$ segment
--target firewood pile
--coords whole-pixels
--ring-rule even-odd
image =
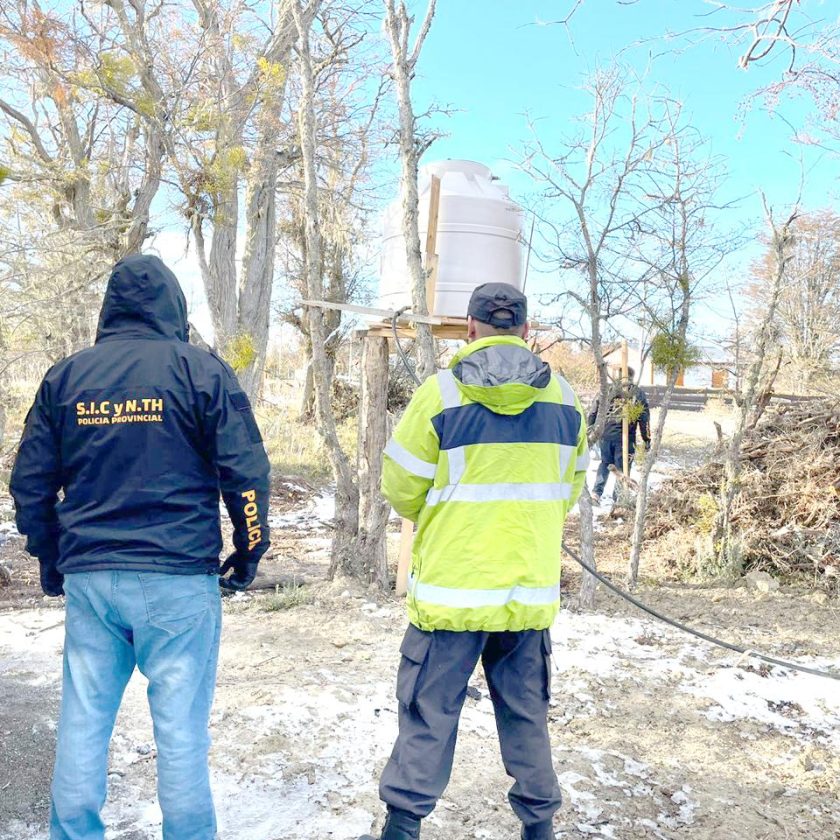
[[[741,547],[744,570],[762,570],[778,575],[810,574],[818,583],[837,586],[840,573],[840,401],[826,399],[778,406],[768,411],[757,427],[745,436],[742,451],[741,491],[733,505],[733,525]],[[651,500],[646,536],[654,539],[678,528],[690,528],[696,536],[705,533],[712,537],[724,472],[721,455],[701,467],[687,471],[661,487]]]

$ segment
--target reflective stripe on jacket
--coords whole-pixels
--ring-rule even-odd
[[[385,450],[382,492],[400,515],[418,522],[409,586],[408,605],[410,621],[422,630],[512,631],[549,628],[558,610],[562,536],[565,517],[583,488],[588,460],[586,427],[580,404],[570,386],[527,348],[522,339],[502,336],[481,339],[460,350],[448,369],[429,379],[417,390]]]

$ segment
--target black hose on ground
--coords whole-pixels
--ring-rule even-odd
[[[748,648],[718,639],[663,615],[640,601],[614,584],[610,580],[593,568],[572,551],[563,543],[563,551],[585,570],[596,578],[615,594],[656,619],[714,645],[739,653],[759,659],[770,664],[810,674],[816,676],[840,680],[840,674],[808,667],[787,661],[774,658]]]

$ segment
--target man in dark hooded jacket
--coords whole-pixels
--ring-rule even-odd
[[[636,447],[636,432],[638,427],[646,449],[650,447],[650,411],[647,395],[633,380],[635,373],[633,368],[628,368],[626,381],[613,383],[608,395],[607,414],[604,429],[600,441],[600,462],[592,492],[592,502],[599,504],[609,476],[609,467],[614,465],[619,472],[623,472],[623,428],[624,412],[628,413],[629,449],[628,471],[632,465]],[[588,427],[594,427],[599,409],[600,398],[596,398],[587,418]],[[613,500],[617,495],[617,488],[613,486]]]
[[[29,413],[11,481],[19,531],[27,537],[27,550],[39,559],[42,587],[47,595],[66,595],[64,676],[49,833],[52,840],[101,840],[105,834],[100,812],[106,796],[108,746],[122,694],[136,665],[149,680],[148,694],[157,748],[158,789],[165,840],[211,840],[217,832],[207,764],[209,715],[214,688],[221,618],[219,585],[242,590],[250,584],[268,544],[268,463],[248,399],[227,364],[189,343],[185,299],[175,276],[157,257],[133,255],[116,264],[106,290],[95,345],[58,363],[47,372]],[[234,526],[234,553],[220,569],[220,492]]]

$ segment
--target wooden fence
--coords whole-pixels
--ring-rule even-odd
[[[695,411],[702,411],[709,400],[716,399],[728,405],[734,404],[735,396],[732,391],[721,389],[710,389],[677,387],[674,392],[669,406],[670,410]],[[647,386],[643,389],[647,397],[651,408],[660,407],[666,388],[662,386]],[[773,394],[772,402],[806,402],[820,397],[786,394]]]

